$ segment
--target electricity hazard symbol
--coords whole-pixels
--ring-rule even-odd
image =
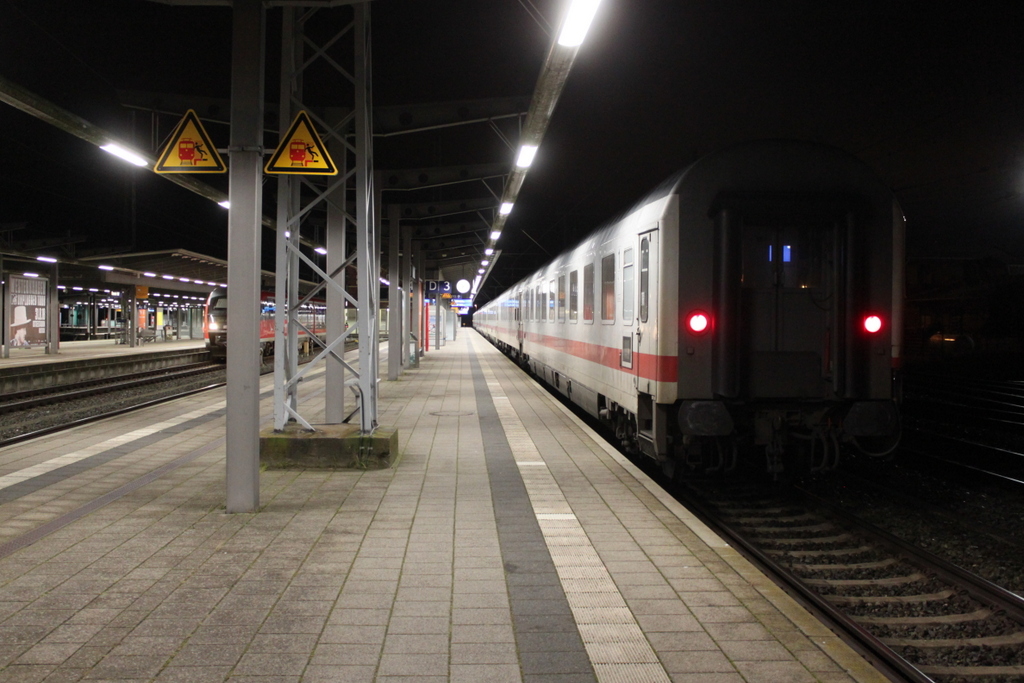
[[[265,167],[265,172],[269,174],[303,174],[336,175],[338,171],[326,150],[312,123],[305,111],[300,111]]]
[[[153,169],[157,173],[225,173],[226,167],[194,111],[190,109],[179,123]]]

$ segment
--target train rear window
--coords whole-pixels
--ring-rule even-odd
[[[807,289],[821,287],[823,267],[827,259],[825,254],[831,231],[820,226],[806,225],[781,227],[771,226],[746,226],[743,233],[742,281],[744,288],[769,289],[777,287],[785,289]]]

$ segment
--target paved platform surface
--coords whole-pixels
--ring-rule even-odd
[[[72,361],[163,352],[201,349],[205,349],[205,340],[201,338],[151,342],[139,345],[134,348],[108,340],[74,341],[60,343],[58,354],[47,354],[44,348],[10,349],[8,359],[0,358],[0,369]]]
[[[609,448],[474,332],[462,329],[459,339],[432,353],[397,381],[381,383],[380,423],[399,428],[403,456],[394,469],[373,471],[264,471],[261,475],[261,511],[253,514],[224,514],[224,391],[214,391],[0,451],[0,682],[51,681],[544,681],[841,682],[886,680],[651,482]],[[322,376],[303,383],[300,411],[315,422],[322,413]],[[272,407],[267,397],[260,404],[266,420]],[[261,389],[269,398],[271,378],[264,377]]]

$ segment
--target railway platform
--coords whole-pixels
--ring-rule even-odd
[[[0,369],[54,364],[77,361],[86,361],[124,356],[129,357],[147,354],[175,352],[184,350],[205,349],[205,339],[172,340],[141,344],[133,348],[112,340],[66,341],[60,343],[58,355],[46,354],[44,348],[11,349],[9,358],[0,358]]]
[[[9,359],[0,358],[0,396],[12,392],[41,389],[89,380],[99,380],[141,372],[166,369],[208,361],[209,356],[203,339],[147,344],[132,348],[106,340],[63,342],[57,355],[46,354],[42,348],[12,350]]]
[[[474,332],[467,330],[395,381],[381,382],[379,422],[399,430],[401,459],[386,470],[267,470],[261,473],[259,513],[227,515],[224,511],[224,391],[215,390],[0,450],[0,681],[406,681],[839,682],[887,680]],[[303,382],[303,414],[316,420],[323,408],[322,374]],[[271,415],[272,376],[261,379],[263,420]]]

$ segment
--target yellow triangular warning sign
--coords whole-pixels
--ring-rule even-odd
[[[225,173],[226,167],[194,111],[189,109],[178,125],[154,167],[155,173]]]
[[[338,171],[305,111],[300,111],[265,167],[265,172],[269,174],[303,174],[336,175]]]

